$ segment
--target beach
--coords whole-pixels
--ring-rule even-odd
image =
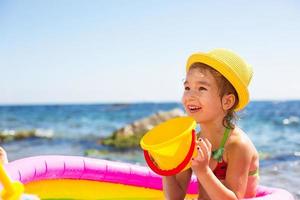
[[[113,147],[101,145],[98,139],[109,136],[116,130],[137,120],[144,118],[160,111],[168,111],[174,109],[183,109],[180,103],[134,103],[132,104],[102,104],[80,105],[52,105],[0,106],[0,132],[1,144],[6,150],[10,161],[30,156],[45,155],[70,155],[83,156],[106,159],[145,165],[145,163],[142,152],[140,148],[126,149],[117,149]],[[300,199],[300,194],[299,190],[300,180],[300,101],[252,101],[247,108],[238,114],[240,118],[238,124],[248,135],[254,143],[260,154],[260,176],[261,185],[271,186],[285,189],[292,193],[296,199]],[[13,136],[19,134],[17,138]]]

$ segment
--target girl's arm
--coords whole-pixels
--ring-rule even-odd
[[[205,190],[210,199],[215,200],[236,200],[238,199],[234,192],[225,187],[217,177],[215,176],[210,168],[203,170],[197,174],[198,179],[202,186]]]
[[[243,198],[246,190],[247,181],[249,168],[251,161],[251,151],[248,145],[238,142],[228,145],[227,149],[228,159],[227,158],[228,165],[226,177],[224,184],[214,175],[208,164],[210,159],[211,145],[207,139],[201,139],[203,140],[198,142],[199,146],[198,157],[192,161],[192,167],[199,181],[211,199],[216,200],[223,200],[230,199],[234,200],[238,199]]]
[[[235,192],[236,196],[239,198],[244,198],[246,192],[248,179],[253,152],[253,150],[246,141],[242,141],[238,142],[235,142],[227,146],[228,151],[227,155],[228,164],[225,182],[226,187]]]
[[[192,172],[192,171],[193,170],[189,169],[172,176],[167,176],[163,177],[163,189],[166,199],[173,200],[181,200],[185,198],[187,189],[188,186],[191,178]]]

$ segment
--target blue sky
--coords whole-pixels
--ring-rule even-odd
[[[253,66],[255,74],[250,86],[251,100],[277,100],[300,99],[300,11],[300,4],[298,0],[248,1],[239,0],[219,1],[142,1],[138,0],[90,1],[63,0],[19,1],[0,1],[0,69],[1,73],[0,84],[0,104],[68,103],[134,102],[155,101],[180,101],[183,88],[184,68],[187,57],[192,53],[198,51],[208,51],[217,47],[229,48],[237,52]]]

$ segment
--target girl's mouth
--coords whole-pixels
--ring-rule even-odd
[[[198,112],[201,108],[201,107],[194,105],[188,105],[187,107],[189,111],[189,112],[193,113]]]

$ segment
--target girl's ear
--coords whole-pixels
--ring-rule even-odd
[[[224,110],[228,110],[232,108],[234,106],[236,99],[234,94],[226,94],[228,95],[224,95],[222,98],[222,106]]]

